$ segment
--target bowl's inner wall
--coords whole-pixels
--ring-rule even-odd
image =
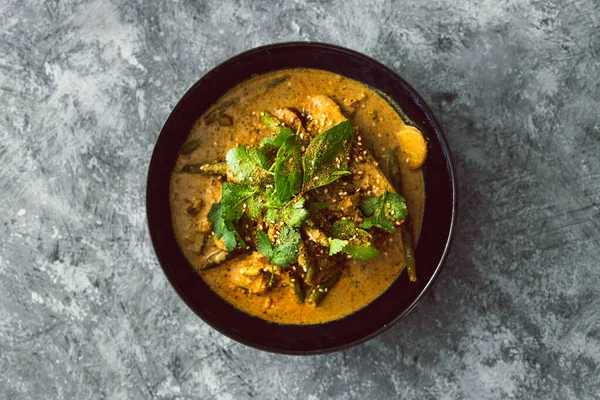
[[[441,266],[446,250],[453,220],[455,193],[450,156],[440,128],[421,98],[400,78],[380,63],[352,51],[327,45],[294,43],[255,49],[237,56],[212,70],[193,86],[177,105],[164,126],[157,142],[151,163],[148,178],[147,207],[149,226],[155,250],[166,275],[184,301],[209,324],[228,336],[252,346],[268,350],[289,353],[317,353],[345,347],[367,339],[410,311]],[[299,67],[325,69],[360,81],[389,95],[418,126],[428,140],[429,153],[425,168],[426,203],[420,240],[416,250],[418,282],[410,283],[404,272],[381,297],[363,309],[343,319],[319,325],[299,326],[274,324],[241,312],[223,300],[209,288],[184,257],[175,240],[171,220],[169,197],[170,178],[179,150],[197,119],[229,89],[254,75],[280,69]]]

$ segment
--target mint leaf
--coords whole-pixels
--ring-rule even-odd
[[[303,190],[307,191],[333,182],[343,175],[348,174],[347,167],[349,154],[352,143],[353,129],[350,121],[346,120],[334,126],[328,130],[320,134],[313,139],[305,151],[302,162],[304,170],[303,183]]]
[[[287,138],[278,150],[274,165],[274,182],[275,190],[272,199],[272,205],[280,206],[286,203],[300,188],[302,184],[302,161],[300,147],[296,142],[296,136],[292,135]]]
[[[342,251],[347,245],[349,240],[345,240],[333,238],[329,238],[329,246],[330,244],[329,252],[329,256],[334,255]]]
[[[260,170],[268,170],[268,161],[266,155],[261,150],[254,148],[247,149],[245,146],[238,146],[228,151],[226,155],[226,161],[229,168],[232,173],[237,176],[240,181],[251,181],[260,177],[266,172]]]
[[[358,246],[348,245],[344,247],[344,251],[355,259],[362,261],[366,261],[375,257],[379,254],[379,250],[371,245],[368,244]]]
[[[381,196],[372,196],[362,200],[360,204],[361,209],[367,218],[363,220],[362,228],[369,229],[374,226],[385,230],[392,233],[396,230],[392,222],[405,219],[408,213],[404,198],[398,194],[394,193],[390,193],[386,190]]]
[[[289,265],[297,260],[299,252],[299,248],[301,237],[299,232],[286,226],[285,225],[277,238],[272,257],[270,260],[275,264],[283,268],[288,267]]]

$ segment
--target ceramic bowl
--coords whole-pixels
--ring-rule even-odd
[[[456,218],[457,200],[457,185],[450,151],[442,130],[431,111],[422,98],[411,86],[393,71],[376,60],[352,50],[328,44],[307,42],[294,42],[268,45],[250,50],[235,56],[215,67],[194,84],[183,96],[173,110],[163,127],[155,147],[150,164],[147,183],[147,215],[150,234],[158,260],[167,278],[181,298],[199,317],[219,332],[237,341],[256,348],[272,352],[291,354],[318,354],[344,349],[372,338],[402,319],[414,308],[438,275],[448,254]],[[281,69],[299,67],[323,69],[354,79],[386,94],[421,129],[428,142],[428,156],[424,169],[426,198],[423,225],[416,252],[418,279],[416,283],[410,283],[405,272],[381,295],[367,306],[342,319],[315,325],[282,325],[266,321],[238,310],[212,291],[187,261],[176,242],[172,225],[169,198],[170,177],[181,147],[195,122],[206,110],[231,88],[254,75]]]

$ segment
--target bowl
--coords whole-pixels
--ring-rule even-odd
[[[355,51],[329,44],[308,42],[292,42],[263,46],[236,55],[208,72],[187,91],[175,107],[163,127],[154,149],[149,168],[147,183],[147,217],[151,239],[159,262],[168,280],[184,302],[205,322],[223,334],[239,342],[266,351],[289,354],[317,354],[341,350],[363,342],[379,334],[407,315],[417,304],[439,274],[449,251],[457,209],[457,185],[451,154],[442,130],[431,111],[419,94],[391,69],[371,58]],[[206,110],[231,88],[254,75],[281,69],[299,67],[322,69],[346,76],[387,94],[422,131],[428,142],[428,158],[424,167],[425,191],[426,195],[423,224],[416,251],[419,279],[412,284],[403,272],[384,293],[365,307],[342,319],[315,325],[282,325],[266,321],[240,311],[213,292],[188,262],[176,242],[171,220],[169,197],[170,176],[174,168],[180,147],[186,139],[194,123]]]

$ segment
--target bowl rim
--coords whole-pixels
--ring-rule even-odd
[[[416,90],[391,68],[374,58],[357,51],[339,45],[314,41],[287,41],[272,43],[252,48],[236,54],[219,63],[205,73],[185,91],[171,110],[162,127],[153,148],[146,179],[146,222],[157,261],[170,284],[182,301],[202,320],[212,328],[229,338],[253,348],[277,354],[298,355],[312,355],[336,352],[356,346],[377,336],[387,330],[410,313],[417,305],[439,276],[449,255],[456,226],[458,210],[458,183],[453,158],[444,131],[427,104]],[[437,132],[436,137],[447,165],[451,190],[451,203],[450,222],[442,253],[428,281],[411,303],[394,317],[389,323],[385,324],[356,340],[325,348],[296,350],[276,348],[251,341],[234,331],[225,331],[212,321],[199,312],[191,303],[175,282],[171,272],[166,269],[160,259],[156,234],[152,228],[154,217],[151,213],[150,201],[153,172],[153,167],[157,162],[158,143],[166,128],[171,120],[184,103],[200,85],[214,73],[226,65],[240,61],[254,54],[298,46],[319,49],[323,49],[340,52],[375,65],[401,82],[411,94],[419,108],[423,111],[430,123]]]

